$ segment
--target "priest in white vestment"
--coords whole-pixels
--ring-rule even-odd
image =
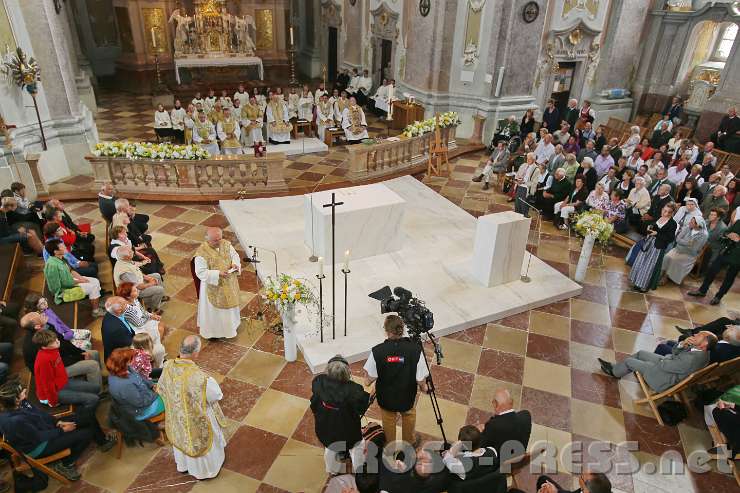
[[[292,127],[289,121],[289,117],[287,108],[280,94],[274,94],[266,108],[266,118],[268,125],[268,130],[267,134],[269,142],[273,144],[285,144],[290,143],[290,132]]]
[[[172,135],[172,124],[169,112],[167,112],[162,104],[159,104],[154,116],[154,124],[155,132],[160,139],[163,138],[168,137]]]
[[[296,92],[296,87],[291,87],[289,92],[287,102],[288,100],[288,107],[289,119],[294,119],[298,117],[299,106],[300,98],[299,94]]]
[[[387,113],[389,105],[388,103],[389,91],[389,87],[387,79],[383,79],[382,85],[378,87],[374,95],[371,99],[374,101],[374,106],[376,110],[376,115],[380,112]]]
[[[357,103],[355,98],[351,97],[349,101],[349,106],[344,111],[342,115],[342,127],[345,132],[345,136],[348,143],[357,143],[364,139],[369,138],[367,130],[367,125],[364,112],[360,106]]]
[[[206,239],[197,249],[194,256],[194,274],[197,279],[196,284],[199,296],[197,319],[200,335],[207,339],[236,337],[240,321],[238,276],[242,273],[239,256],[229,241],[223,239],[222,229],[213,227],[207,230]]]
[[[201,350],[201,339],[196,335],[189,335],[182,340],[178,358],[165,362],[162,373],[157,385],[157,393],[161,396],[166,412],[165,428],[168,440],[172,443],[175,461],[178,472],[189,474],[199,480],[213,478],[218,475],[224,462],[226,441],[223,431],[226,421],[218,402],[223,398],[223,393],[215,379],[207,375],[195,362]]]
[[[309,90],[307,85],[304,85],[298,103],[298,120],[304,120],[309,122],[313,121],[313,116],[314,98],[312,94]]]
[[[220,153],[219,147],[216,138],[216,130],[212,122],[206,118],[205,112],[199,112],[197,120],[194,123],[193,133],[192,138],[194,143],[199,145],[208,151],[212,155],[219,155]]]
[[[250,97],[249,93],[245,89],[244,84],[239,84],[238,91],[234,93],[232,100],[235,108],[236,106],[236,101],[239,100],[239,106],[243,107],[248,101]]]
[[[253,95],[242,109],[240,122],[242,127],[242,141],[246,147],[250,147],[259,142],[263,142],[263,135],[262,133],[264,112]]]
[[[203,107],[208,114],[214,109],[215,105],[218,101],[218,97],[215,95],[215,91],[212,89],[210,89],[207,96],[203,99]]]
[[[222,148],[223,154],[244,154],[241,145],[241,132],[239,120],[231,114],[231,108],[226,108],[223,110],[224,116],[223,120],[217,123],[217,135],[222,144]],[[235,108],[236,111],[242,112],[240,108]]]
[[[328,95],[324,93],[318,102],[316,108],[316,119],[318,138],[322,141],[324,141],[325,131],[327,128],[331,128],[335,126],[334,113],[332,105],[329,102]]]
[[[346,91],[342,91],[339,98],[335,99],[334,105],[335,117],[335,121],[341,122],[343,117],[344,111],[349,105],[349,100],[347,99],[347,95]]]
[[[325,85],[322,81],[319,85],[319,88],[315,91],[314,96],[314,100],[317,105],[322,95],[327,94],[325,95],[329,96],[329,92],[325,89]]]

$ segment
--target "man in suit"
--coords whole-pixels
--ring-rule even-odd
[[[719,339],[727,328],[732,325],[740,325],[740,312],[732,311],[728,310],[729,317],[721,317],[704,325],[696,327],[692,329],[686,329],[676,325],[675,327],[681,335],[678,340],[682,340],[689,336],[697,334],[702,331],[708,331],[714,334]]]
[[[712,193],[715,188],[721,184],[722,177],[721,173],[717,172],[710,175],[702,185],[700,185],[699,190],[703,196],[701,197],[706,197]]]
[[[108,222],[112,222],[113,215],[117,212],[115,205],[114,189],[111,183],[104,183],[102,186],[98,196],[99,209],[101,214]]]
[[[492,404],[495,415],[489,419],[487,423],[477,425],[481,431],[481,447],[492,447],[496,450],[501,462],[524,453],[528,445],[531,432],[532,422],[531,414],[527,410],[515,411],[513,400],[509,391],[504,388],[499,388],[494,393]]]
[[[648,385],[657,392],[661,392],[671,387],[691,374],[707,365],[709,361],[709,351],[713,350],[717,343],[717,337],[707,332],[696,335],[692,343],[684,342],[680,343],[675,347],[670,355],[663,356],[647,351],[639,351],[621,362],[613,364],[604,360],[597,358],[604,373],[615,378],[620,378],[634,371],[639,371]]]
[[[671,121],[677,126],[681,121],[683,109],[681,98],[677,97],[673,97],[671,104],[666,106],[663,112],[664,115],[668,115]]]
[[[670,187],[669,192],[670,195],[673,195],[674,188],[674,184],[667,178],[667,170],[659,168],[656,173],[655,179],[650,186],[649,191],[651,196],[655,196],[659,193],[661,185],[667,185]]]
[[[578,477],[579,489],[573,491],[564,489],[556,482],[549,477],[544,475],[539,477],[536,484],[537,489],[537,493],[611,493],[612,489],[611,482],[605,474],[601,473],[596,473],[584,472]],[[507,493],[524,493],[519,489],[510,489]]]
[[[127,348],[131,346],[135,332],[129,323],[125,319],[123,314],[129,303],[123,297],[114,296],[107,299],[105,304],[106,314],[103,318],[101,332],[104,350],[104,359],[106,360],[113,351],[118,348]]]
[[[734,359],[740,355],[740,325],[730,325],[718,336],[714,335],[719,339],[717,344],[714,349],[710,351],[709,363],[720,363]],[[700,333],[713,334],[708,331],[700,331],[697,335],[683,336],[677,341],[668,341],[658,344],[654,352],[659,355],[666,355],[671,354],[674,347],[684,340],[686,344],[693,344]]]

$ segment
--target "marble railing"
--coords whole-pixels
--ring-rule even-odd
[[[259,158],[245,155],[221,156],[203,160],[163,160],[118,158],[90,155],[85,157],[91,164],[96,185],[111,182],[118,192],[124,192],[141,197],[173,194],[178,195],[221,195],[231,193],[239,196],[286,191],[288,188],[283,175],[283,165],[285,157],[284,153],[275,153]]]
[[[389,141],[385,140],[371,145],[359,144],[348,147],[349,156],[348,160],[349,166],[348,178],[352,181],[358,181],[401,172],[419,165],[428,159],[428,153],[431,143],[434,138],[434,132],[430,132],[421,136],[409,138],[402,138],[398,141]],[[449,150],[456,149],[455,135],[456,127],[449,127],[440,130],[442,142],[446,144]]]

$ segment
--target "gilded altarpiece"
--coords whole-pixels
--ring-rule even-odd
[[[15,51],[16,47],[16,43],[4,1],[0,0],[0,49],[4,54],[6,51]]]
[[[143,19],[144,29],[144,33],[146,41],[147,51],[151,53],[155,52],[154,40],[156,39],[156,51],[162,51],[166,50],[169,51],[168,46],[166,30],[166,22],[164,9],[160,8],[142,8],[141,12]]]

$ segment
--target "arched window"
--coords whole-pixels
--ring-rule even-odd
[[[726,61],[730,53],[738,31],[738,24],[732,23],[723,29],[717,41],[712,58],[717,60]]]

